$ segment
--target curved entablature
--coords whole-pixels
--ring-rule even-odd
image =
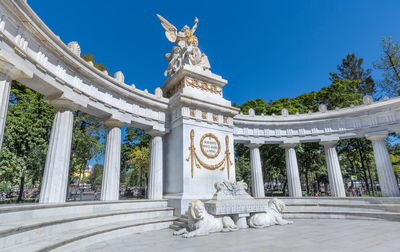
[[[251,115],[245,115],[241,114],[234,117],[234,133],[235,141],[245,143],[273,144],[326,141],[343,139],[348,138],[362,137],[377,133],[388,133],[400,131],[400,97],[377,102],[369,102],[363,105],[333,110],[323,110],[320,112],[306,114],[265,116]]]
[[[154,95],[124,83],[124,78],[122,72],[117,72],[114,78],[94,67],[92,62],[87,62],[80,57],[80,48],[76,42],[65,45],[40,19],[24,1],[7,0],[0,3],[0,68],[5,72],[10,73],[10,78],[19,80],[31,88],[43,94],[50,103],[63,104],[76,108],[103,119],[111,118],[125,124],[151,131],[165,131],[166,112],[168,108],[169,99],[162,97],[162,90],[157,88]]]

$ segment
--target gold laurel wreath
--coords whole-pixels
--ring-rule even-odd
[[[218,170],[216,169],[224,170],[225,168],[224,164],[226,163],[228,179],[230,178],[230,166],[233,165],[232,161],[230,160],[229,143],[229,136],[226,136],[225,139],[226,147],[225,156],[219,163],[215,164],[208,164],[204,162],[198,157],[194,143],[194,139],[195,133],[193,129],[192,129],[190,133],[190,139],[191,143],[189,149],[190,153],[187,159],[186,160],[187,162],[191,161],[191,175],[192,179],[194,176],[194,167],[196,166],[198,169],[205,168],[209,170]],[[220,143],[217,137],[211,133],[210,133],[203,135],[200,141],[201,149],[203,154],[205,154],[205,151],[203,149],[202,140],[204,140],[207,136],[211,136],[217,140],[218,146],[218,150],[217,154],[213,157],[212,156],[214,155],[204,155],[207,157],[211,156],[211,158],[215,158],[215,157],[219,155],[220,151]]]

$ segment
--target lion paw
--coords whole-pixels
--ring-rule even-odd
[[[190,234],[186,233],[187,234],[183,234],[182,237],[184,238],[188,238],[192,237]]]

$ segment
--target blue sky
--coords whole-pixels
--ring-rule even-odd
[[[391,36],[396,40],[400,40],[400,1],[392,0],[355,0],[255,1],[140,1],[72,0],[64,1],[42,0],[28,0],[29,4],[48,26],[66,43],[77,40],[81,46],[83,53],[94,53],[97,62],[105,64],[112,73],[122,70],[127,84],[133,83],[140,89],[148,88],[151,92],[165,81],[163,73],[167,64],[163,54],[170,51],[172,44],[167,40],[155,14],[159,13],[180,29],[184,24],[193,25],[193,19],[196,15],[200,20],[197,34],[202,51],[208,55],[214,73],[221,75],[230,82],[224,89],[224,94],[227,99],[239,104],[251,99],[262,98],[267,100],[294,96],[319,89],[329,84],[328,73],[334,71],[345,55],[352,52],[365,59],[365,67],[372,67],[372,63],[378,60],[381,54],[380,41],[383,36]],[[375,71],[374,76],[379,79],[380,74]]]

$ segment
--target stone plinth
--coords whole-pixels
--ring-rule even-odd
[[[247,184],[242,181],[238,182],[222,181],[215,184],[215,189],[217,190],[212,199],[204,203],[206,209],[208,213],[217,216],[224,216],[228,215],[232,216],[237,226],[241,228],[248,228],[246,218],[252,213],[257,213],[266,211],[268,207],[268,199],[255,199],[246,192],[247,188]]]
[[[268,206],[268,199],[256,199],[250,198],[252,199],[224,200],[212,200],[205,202],[205,206],[208,213],[215,215],[222,215],[243,214],[247,214],[251,213],[262,212],[266,210]]]
[[[222,97],[222,87],[228,82],[219,76],[207,71],[191,66],[185,66],[168,80],[163,87],[163,93],[170,98],[170,132],[164,138],[166,148],[164,160],[164,198],[169,199],[169,205],[175,208],[177,215],[184,214],[190,201],[198,199],[211,199],[214,193],[214,183],[223,180],[235,180],[233,133],[233,116],[239,112],[236,108],[231,107],[231,103]]]

